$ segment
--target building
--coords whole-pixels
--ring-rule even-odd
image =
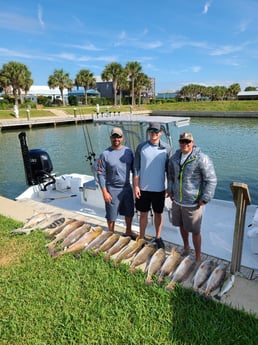
[[[240,100],[258,100],[258,91],[240,91],[237,95],[237,99]]]

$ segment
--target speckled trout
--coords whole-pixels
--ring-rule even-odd
[[[193,281],[193,289],[196,291],[206,282],[212,271],[215,267],[215,265],[216,265],[214,261],[210,259],[208,259],[201,263],[194,276]]]
[[[176,251],[174,247],[173,247],[170,254],[167,257],[160,270],[160,273],[158,279],[158,284],[162,284],[165,276],[168,276],[175,271],[181,260],[182,259],[180,254]]]
[[[190,273],[194,267],[195,265],[195,259],[190,255],[189,255],[183,259],[173,274],[171,279],[169,283],[166,287],[166,290],[170,291],[171,289],[172,291],[176,284],[176,283],[180,283],[187,279]]]
[[[218,265],[217,266],[212,272],[207,282],[205,291],[204,293],[206,297],[210,296],[211,292],[217,289],[221,285],[225,278],[226,273],[226,269],[227,265],[223,263],[222,263]]]
[[[159,248],[152,256],[149,263],[147,270],[147,276],[145,282],[148,285],[152,285],[153,281],[153,275],[155,275],[160,269],[165,260],[166,256],[165,251],[163,248]]]

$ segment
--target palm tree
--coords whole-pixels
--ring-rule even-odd
[[[120,106],[122,105],[123,91],[129,91],[130,89],[129,81],[128,79],[128,75],[125,69],[123,69],[121,74],[119,75],[118,79],[117,90],[119,90]]]
[[[134,93],[135,93],[134,89],[135,83],[135,79],[138,73],[139,73],[142,71],[142,67],[140,63],[136,61],[132,62],[128,62],[125,67],[126,70],[129,78],[130,78],[131,82],[131,88],[132,106],[136,105],[135,104],[135,97]]]
[[[93,87],[96,83],[96,79],[94,77],[93,73],[86,69],[81,69],[77,74],[75,80],[75,84],[78,88],[80,86],[84,87],[84,91],[85,103],[87,106],[87,91],[89,87]]]
[[[71,89],[73,85],[73,81],[69,78],[69,73],[64,72],[63,68],[59,70],[55,69],[53,74],[49,76],[48,81],[48,85],[50,89],[53,89],[57,87],[59,88],[63,104],[64,106],[65,104],[65,102],[63,94],[65,88],[70,89]]]
[[[30,86],[33,84],[33,80],[31,77],[31,73],[28,69],[27,66],[21,63],[13,61],[3,65],[2,69],[0,71],[0,84],[3,89],[6,90],[11,87],[12,89],[13,95],[15,99],[15,103],[17,106],[18,102],[18,97],[22,102],[21,95],[21,90],[25,91],[25,93],[29,91]]]
[[[106,66],[101,75],[102,80],[104,81],[108,81],[112,80],[113,89],[114,97],[114,106],[117,106],[117,96],[118,84],[119,76],[122,74],[123,68],[121,64],[114,62],[112,62]]]
[[[139,107],[141,103],[141,96],[143,91],[148,91],[151,87],[151,82],[148,76],[145,74],[141,72],[139,73],[138,73],[135,79],[135,89],[136,93],[138,96],[138,103]]]

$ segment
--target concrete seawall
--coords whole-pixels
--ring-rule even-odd
[[[160,111],[154,110],[156,111],[152,111],[151,115],[160,116],[179,116],[186,117],[184,116],[193,117],[206,117],[227,118],[258,118],[258,111],[256,112],[251,111],[249,112],[241,112],[237,111],[233,112],[233,111],[228,112],[200,111],[184,111],[168,110],[164,110]]]

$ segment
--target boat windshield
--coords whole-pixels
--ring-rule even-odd
[[[156,122],[160,123],[162,128],[163,132],[161,139],[169,144],[173,150],[172,131],[172,127],[181,127],[186,126],[190,124],[190,118],[188,117],[157,116],[124,114],[122,115],[111,115],[102,114],[98,115],[94,115],[93,120],[94,125],[104,125],[112,127],[119,127],[123,130],[124,136],[124,144],[129,147],[134,151],[140,142],[146,141],[148,138],[148,127],[150,122]]]

